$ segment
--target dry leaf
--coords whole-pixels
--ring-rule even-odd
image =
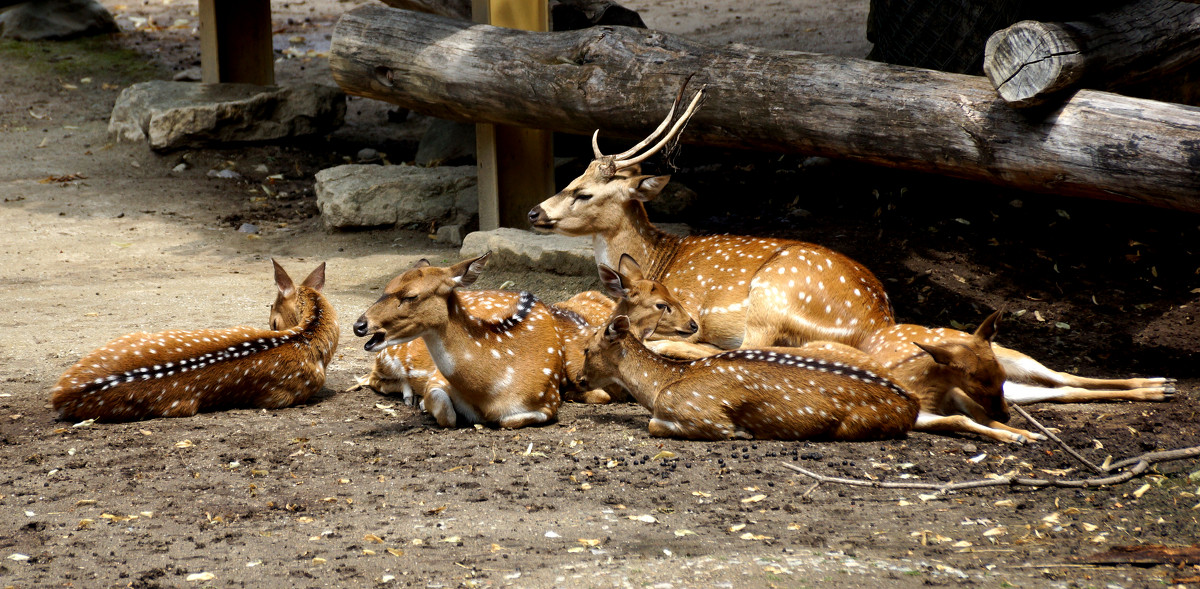
[[[381,538],[373,534],[366,534],[363,538],[364,541],[375,543],[382,543],[383,541]]]
[[[451,536],[441,540],[441,542],[446,543],[456,543],[460,542],[461,538],[458,536]]]
[[[19,553],[14,553],[7,557],[9,560],[18,561],[26,561],[31,558],[27,555]]]
[[[395,556],[399,557],[404,555],[404,551],[399,549],[393,548],[387,548],[386,551],[391,554]]]
[[[655,460],[675,458],[676,455],[670,451],[663,450],[658,453],[651,458],[651,460]]]
[[[316,565],[324,564],[328,561],[324,558],[319,557],[315,557],[312,559],[312,563]]]
[[[215,574],[208,572],[203,572],[201,573],[197,573],[189,574],[186,578],[187,581],[209,581],[215,579]]]
[[[602,539],[586,539],[580,538],[582,539],[578,539],[578,542],[586,546],[592,547],[600,545],[603,541]]]
[[[1016,503],[1011,499],[1002,499],[1004,500],[999,500],[993,503],[994,506],[999,507],[1015,507]]]
[[[764,494],[758,494],[741,500],[741,503],[746,504],[759,502],[768,497]]]
[[[580,553],[586,550],[585,549],[584,547],[571,547],[567,549],[567,552],[572,553]]]
[[[90,525],[94,523],[94,519],[83,519],[78,522],[77,529],[81,529],[80,530],[88,528]]]
[[[1098,529],[1099,526],[1089,523],[1081,523],[1080,525],[1084,531],[1088,532],[1092,532]]]
[[[964,541],[959,541],[952,544],[952,547],[960,548],[964,548],[972,546],[971,542],[963,540]]]
[[[628,516],[627,515],[628,519],[639,521],[646,523],[657,523],[658,521],[654,516],[646,514],[642,515],[634,516]]]
[[[1152,486],[1149,484],[1144,484],[1143,486],[1133,492],[1133,496],[1137,498],[1141,498]]]
[[[708,493],[700,491],[693,491],[691,494],[694,496],[702,497],[706,498],[712,496],[711,493]]]
[[[1005,526],[998,526],[983,532],[983,536],[988,537],[992,537],[999,536],[1007,534],[1007,530]]]
[[[76,502],[75,506],[78,507],[95,505],[98,501],[89,499],[84,499]]]
[[[690,530],[684,529],[674,530],[674,535],[678,537],[682,537],[690,535],[697,535],[696,532]]]
[[[738,537],[744,540],[769,540],[773,539],[773,537],[762,535],[758,535],[748,532]]]
[[[741,523],[743,524],[737,524],[732,526],[727,530],[731,533],[735,533],[745,528],[747,524]]]
[[[186,439],[181,441],[174,444],[175,447],[180,448],[186,448],[193,447],[193,443],[188,439]]]

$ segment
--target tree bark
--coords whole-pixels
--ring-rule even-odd
[[[550,0],[551,30],[559,31],[580,29],[600,25],[615,25],[645,28],[645,24],[638,13],[611,0]],[[410,10],[465,20],[472,20],[472,0],[382,0],[382,2],[394,8]]]
[[[1200,5],[1168,0],[1143,0],[1124,5],[1112,11],[1096,14],[1083,20],[1063,23],[1023,21],[993,34],[986,44],[983,70],[1002,98],[1012,106],[1020,108],[1041,104],[1063,90],[1082,87],[1110,90],[1154,80],[1196,62],[1200,57]]]
[[[829,156],[1058,194],[1114,199],[1200,212],[1200,109],[1083,90],[1064,104],[1034,116],[1007,108],[985,78],[887,65],[863,60],[741,46],[711,47],[657,31],[610,26],[562,33],[532,33],[484,26],[376,6],[364,6],[346,13],[335,28],[330,60],[335,80],[347,93],[392,102],[439,118],[506,124],[583,134],[599,129],[604,136],[643,137],[660,122],[681,85],[708,86],[708,97],[682,136],[685,142]]]

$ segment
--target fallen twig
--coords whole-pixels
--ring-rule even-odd
[[[1100,474],[1104,474],[1109,471],[1088,460],[1067,444],[1036,420],[1026,411],[1018,405],[1011,404],[1010,408],[1015,411],[1025,419],[1043,434],[1060,445],[1067,453],[1074,457],[1094,472]]]
[[[990,479],[941,484],[908,482],[890,482],[825,476],[803,468],[786,463],[781,463],[784,467],[805,475],[820,483],[826,482],[865,487],[933,490],[939,493],[986,487],[1003,486],[1059,487],[1076,488],[1097,487],[1125,482],[1146,472],[1151,464],[1200,456],[1200,446],[1173,450],[1149,453],[1119,461],[1108,468],[1108,472],[1131,465],[1130,469],[1109,476],[1084,479],[1044,479],[1005,475]]]

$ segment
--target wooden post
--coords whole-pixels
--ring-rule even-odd
[[[240,0],[236,2],[217,0],[199,0],[202,76],[202,83],[244,83],[260,85],[274,85],[274,80],[271,13],[269,0]]]
[[[552,132],[505,125],[478,124],[476,128],[480,230],[489,230],[501,227],[528,227],[527,213],[530,209],[555,192],[552,139]],[[549,27],[547,5],[544,0],[474,0],[472,10],[475,20],[484,24],[534,31],[547,31]]]

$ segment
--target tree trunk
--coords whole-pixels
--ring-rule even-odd
[[[1153,80],[1200,60],[1200,5],[1167,0],[1141,0],[1079,21],[1058,23],[1031,21],[1023,21],[992,34],[986,45],[983,70],[997,91],[1010,105],[1018,108],[1041,104],[1061,90],[1082,87],[1115,89]]]
[[[580,29],[600,25],[615,25],[645,28],[644,22],[636,11],[626,8],[611,0],[550,0],[551,30],[559,31]],[[465,20],[472,20],[472,0],[381,0],[386,4],[395,8],[410,10]]]
[[[683,135],[684,141],[711,145],[816,154],[1060,194],[1122,200],[1200,212],[1200,109],[1085,90],[1057,108],[1034,116],[1008,109],[985,78],[894,66],[856,59],[739,46],[711,47],[657,31],[610,26],[562,33],[532,33],[484,26],[376,6],[364,6],[346,13],[335,28],[330,60],[335,80],[347,93],[383,100],[441,118],[515,125],[585,134],[599,128],[604,136],[643,137],[660,122],[681,85],[708,86],[708,97]]]

